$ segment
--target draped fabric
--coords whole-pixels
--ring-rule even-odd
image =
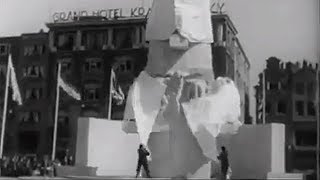
[[[139,134],[141,143],[146,145],[148,141],[149,137],[158,114],[161,108],[161,99],[162,99],[166,89],[166,85],[157,79],[153,78],[143,71],[136,80],[130,89],[127,101],[125,112],[125,119],[135,119],[137,126],[137,130]]]
[[[61,75],[59,75],[58,80],[58,86],[62,88],[68,95],[77,100],[81,100],[81,96],[80,93],[79,93],[70,85],[66,83],[65,82],[62,78]]]
[[[213,43],[213,38],[211,21],[210,4],[210,0],[154,0],[151,13],[148,22],[147,26],[146,39],[150,41],[153,40],[168,40],[172,34],[176,32],[176,31],[190,42],[197,43]]]
[[[206,96],[190,100],[191,101],[182,103],[182,105],[187,121],[201,148],[204,154],[209,158],[216,161],[217,152],[215,138],[220,134],[233,134],[237,133],[238,129],[242,124],[239,120],[240,114],[240,96],[238,90],[234,84],[230,79],[226,78],[219,78],[211,84],[210,90]]]
[[[12,95],[12,99],[18,103],[20,105],[22,105],[22,100],[21,95],[18,84],[15,71],[12,61],[12,58],[10,54],[9,56],[8,65],[10,73],[10,85],[12,89],[13,93]]]

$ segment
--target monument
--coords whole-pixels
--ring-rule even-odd
[[[238,91],[232,81],[227,78],[219,78],[215,81],[212,65],[212,59],[211,44],[213,40],[210,6],[210,0],[192,0],[188,1],[176,0],[155,0],[147,24],[146,38],[149,43],[149,50],[148,61],[145,69],[137,78],[130,89],[127,101],[124,119],[135,119],[141,144],[147,145],[151,152],[150,168],[152,177],[177,177],[210,178],[211,160],[216,160],[217,155],[215,138],[226,125],[238,128],[241,124],[238,120],[240,113],[240,99]]]

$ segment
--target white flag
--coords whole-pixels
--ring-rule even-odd
[[[66,84],[59,73],[58,80],[58,86],[62,88],[66,93],[72,97],[77,100],[81,100],[81,96],[78,92],[77,93],[75,89],[74,91],[74,88],[67,84],[67,82]]]
[[[10,73],[10,85],[12,89],[13,93],[12,95],[12,99],[18,103],[20,105],[22,105],[22,100],[17,81],[15,70],[13,66],[11,54],[10,53],[8,62],[8,66]]]
[[[117,81],[115,73],[112,68],[111,73],[111,91],[112,99],[113,97],[116,101],[116,104],[119,105],[123,104],[125,99],[125,96],[120,86]]]

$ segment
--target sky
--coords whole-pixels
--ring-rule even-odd
[[[226,0],[226,11],[230,16],[239,32],[238,36],[251,64],[251,87],[257,84],[258,73],[262,71],[265,66],[265,61],[268,57],[275,56],[284,61],[301,61],[305,59],[311,62],[318,62],[320,58],[320,41],[319,0]],[[45,23],[51,21],[51,15],[55,12],[73,10],[88,10],[116,8],[127,8],[140,6],[142,5],[147,6],[151,4],[150,0],[0,0],[0,36],[6,36],[19,35],[23,33],[38,32],[41,28],[45,29]],[[255,117],[254,90],[251,89],[251,115]]]

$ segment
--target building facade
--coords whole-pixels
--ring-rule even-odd
[[[5,82],[5,73],[7,69],[8,54],[11,53],[13,62],[15,69],[20,90],[23,100],[23,106],[18,106],[9,98],[6,128],[5,141],[5,153],[21,153],[25,154],[32,153],[42,153],[46,151],[47,147],[47,140],[45,135],[47,130],[47,120],[51,118],[49,109],[50,105],[49,97],[50,93],[47,82],[49,77],[48,74],[48,61],[47,34],[41,31],[41,32],[33,34],[23,34],[19,37],[5,38],[0,38],[0,44],[2,51],[0,57],[0,80],[2,85],[1,88],[1,112],[2,112],[4,96]]]
[[[250,108],[249,104],[250,84],[250,63],[242,46],[241,45],[240,41],[237,37],[238,32],[232,22],[228,15],[222,14],[217,14],[212,16],[212,20],[214,35],[214,42],[212,46],[213,56],[213,66],[215,77],[219,77],[219,76],[231,78],[235,83],[239,90],[241,102],[241,122],[248,124],[252,124],[252,119],[249,112]]]
[[[127,18],[109,20],[99,17],[82,17],[76,21],[59,23],[59,22],[46,24],[50,31],[46,33],[24,34],[18,37],[4,38],[0,39],[0,52],[5,55],[0,55],[0,82],[4,81],[8,54],[12,53],[17,75],[24,102],[21,107],[10,101],[11,114],[8,118],[10,129],[5,139],[10,143],[4,147],[8,152],[46,154],[51,154],[52,145],[57,78],[57,65],[61,62],[61,75],[65,82],[74,87],[81,95],[81,102],[69,97],[63,90],[60,90],[57,147],[57,157],[62,157],[65,149],[69,149],[71,154],[75,153],[78,117],[85,117],[108,118],[111,69],[115,72],[117,80],[125,95],[133,81],[145,67],[148,55],[148,43],[145,39],[146,18]],[[240,91],[242,112],[241,122],[247,122],[245,117],[249,117],[249,101],[247,97],[249,93],[249,76],[250,64],[240,43],[236,36],[236,31],[227,15],[212,15],[215,42],[212,46],[213,52],[213,65],[215,76],[227,76],[234,80]],[[119,120],[123,118],[124,105],[119,105],[112,103],[112,120]],[[1,100],[3,104],[3,92],[1,91]]]
[[[281,123],[285,124],[286,130],[286,170],[290,172],[302,170],[303,171],[317,168],[316,167],[316,150],[317,128],[315,102],[316,86],[320,86],[316,82],[316,71],[318,65],[309,64],[305,61],[302,63],[297,62],[296,65],[290,62],[284,63],[276,57],[272,57],[267,60],[267,66],[264,71],[265,75],[265,86],[266,94],[265,99],[266,123]],[[257,109],[256,115],[257,119],[257,123],[263,123],[261,111],[263,97],[262,93],[263,85],[263,76],[261,73],[259,77],[260,79],[259,84],[255,87],[256,91]]]

